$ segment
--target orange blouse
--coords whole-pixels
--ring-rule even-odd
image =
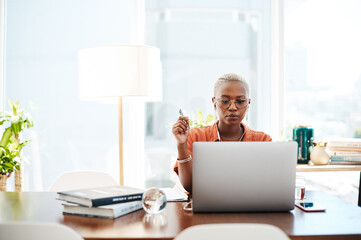
[[[212,125],[196,128],[191,129],[188,137],[187,144],[189,153],[192,157],[192,147],[193,142],[208,142],[221,141],[221,139],[219,139],[217,125],[218,121]],[[245,124],[241,123],[245,131],[242,141],[248,142],[253,141],[272,141],[272,138],[267,134],[263,132],[259,131],[255,131],[246,126]],[[178,162],[176,162],[174,166],[174,170],[178,175]]]

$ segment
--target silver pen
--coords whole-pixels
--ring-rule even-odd
[[[184,115],[182,109],[179,109],[179,112],[180,116],[184,117]],[[183,122],[187,124],[186,120],[183,120]]]

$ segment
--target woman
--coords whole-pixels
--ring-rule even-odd
[[[189,117],[180,116],[172,128],[172,132],[177,141],[178,158],[174,168],[183,186],[188,192],[192,192],[192,146],[193,142],[202,141],[272,141],[270,136],[262,132],[252,130],[245,125],[242,121],[246,115],[251,101],[249,97],[249,87],[247,83],[240,75],[230,73],[222,76],[214,83],[214,96],[212,99],[213,105],[218,119],[213,125],[197,128],[189,129]]]

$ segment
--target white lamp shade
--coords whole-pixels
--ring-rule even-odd
[[[112,46],[91,47],[79,50],[78,58],[79,62],[79,69],[80,97],[84,99],[93,98],[128,96],[144,96],[149,98],[149,100],[160,100],[162,95],[160,53],[159,49],[155,47],[140,45],[114,45]]]

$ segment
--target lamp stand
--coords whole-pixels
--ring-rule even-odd
[[[119,133],[119,162],[120,180],[120,185],[124,185],[124,180],[123,161],[123,131],[122,106],[122,97],[119,97],[118,108],[118,115]]]

